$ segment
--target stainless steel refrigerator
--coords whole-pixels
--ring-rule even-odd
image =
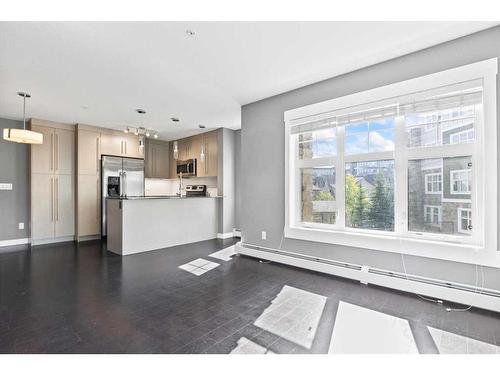
[[[142,159],[112,156],[102,156],[101,161],[101,185],[102,189],[101,202],[101,233],[104,238],[107,234],[106,219],[106,197],[110,196],[121,197],[144,196],[144,160]]]

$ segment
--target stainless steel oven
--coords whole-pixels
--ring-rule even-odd
[[[196,159],[190,159],[186,160],[178,160],[177,163],[177,167],[176,171],[178,176],[182,173],[183,178],[184,177],[195,176],[197,175],[197,166]]]

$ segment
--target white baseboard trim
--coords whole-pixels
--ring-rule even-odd
[[[389,271],[337,261],[324,259],[268,248],[239,243],[235,245],[236,252],[240,254],[306,269],[360,281],[366,283],[423,295],[448,301],[474,306],[488,310],[500,312],[500,291],[485,289],[480,290],[482,294],[474,292],[475,286],[459,284],[412,275],[408,275],[408,279],[396,273],[388,274]],[[443,284],[447,282],[446,286],[437,284]]]
[[[233,238],[234,236],[233,232],[229,232],[225,233],[217,233],[217,238],[220,239],[224,239]]]
[[[61,237],[44,239],[32,240],[30,245],[35,246],[49,244],[55,243],[66,242],[74,241],[76,237],[72,236],[64,236],[66,237]]]
[[[20,238],[22,239],[3,240],[0,241],[0,247],[13,246],[19,245],[28,244],[30,243],[29,238]]]
[[[77,242],[81,242],[94,240],[101,239],[101,235],[89,235],[85,236],[81,236],[77,238]]]

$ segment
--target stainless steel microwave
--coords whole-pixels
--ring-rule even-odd
[[[178,159],[176,169],[177,174],[178,176],[181,172],[183,177],[196,176],[197,174],[197,166],[196,159],[189,159],[187,160],[179,160]]]

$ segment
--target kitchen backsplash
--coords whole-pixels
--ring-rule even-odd
[[[159,179],[145,178],[145,196],[162,195],[174,195],[178,193],[179,181],[178,179]],[[207,185],[207,189],[210,195],[217,195],[217,177],[208,177],[206,178],[183,178],[183,186],[190,185]]]

